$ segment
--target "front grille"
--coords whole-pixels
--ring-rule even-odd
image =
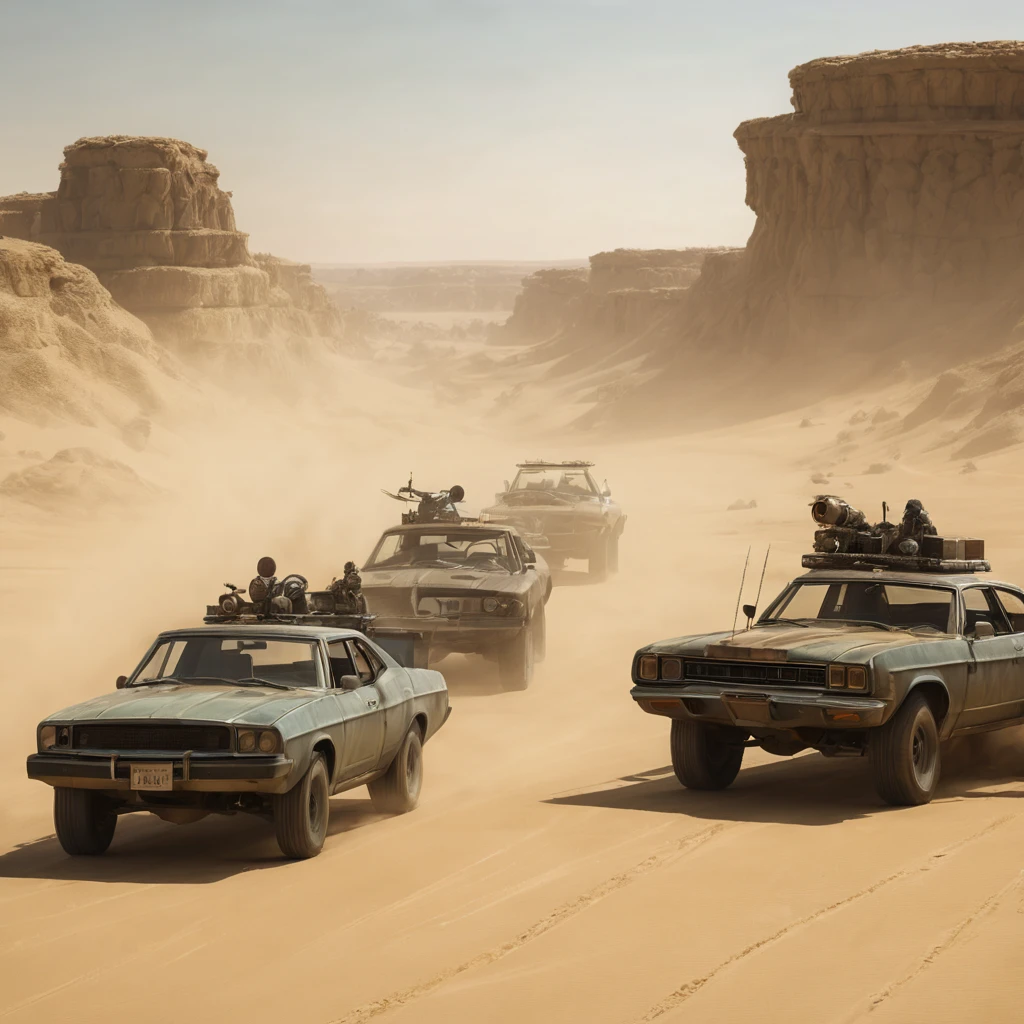
[[[231,735],[228,727],[211,725],[166,725],[138,723],[91,723],[73,727],[72,747],[79,749],[97,750],[222,751],[228,751],[231,746]]]
[[[769,685],[826,686],[826,669],[824,665],[775,664],[739,661],[733,662],[714,659],[685,659],[684,664],[684,679],[694,681]]]

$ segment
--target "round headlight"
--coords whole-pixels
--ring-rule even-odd
[[[56,745],[56,726],[43,726],[39,734],[39,744],[41,749],[47,749]]]
[[[250,581],[248,589],[249,595],[252,600],[257,602],[265,600],[269,595],[270,590],[268,581],[261,577],[257,577]]]
[[[237,748],[239,752],[251,752],[255,750],[256,742],[255,733],[251,730],[242,730],[238,733],[237,742]]]
[[[513,616],[521,615],[524,607],[521,601],[517,599],[512,599],[507,606],[506,613]]]
[[[276,734],[270,731],[264,731],[259,734],[258,744],[259,750],[263,753],[271,753],[275,751],[277,746],[277,739]]]
[[[499,602],[495,597],[485,597],[482,602],[483,610],[488,613],[495,613],[500,608]]]

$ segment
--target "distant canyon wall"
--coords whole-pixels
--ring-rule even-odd
[[[701,248],[674,250],[619,249],[592,255],[588,268],[540,270],[524,279],[511,315],[497,339],[505,343],[543,342],[562,337],[570,348],[574,337],[596,349],[606,343],[643,334],[682,310],[686,292],[699,278],[706,258],[729,250]]]
[[[219,170],[207,161],[207,152],[178,139],[111,136],[81,139],[65,148],[57,192],[9,196],[0,200],[0,234],[32,240],[55,248],[68,261],[92,270],[118,303],[148,324],[157,338],[177,348],[200,348],[286,336],[342,338],[344,331],[342,315],[312,278],[310,267],[248,251],[247,235],[237,230],[229,193],[218,187]]]

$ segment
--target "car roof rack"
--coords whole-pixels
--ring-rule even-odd
[[[833,552],[806,554],[802,557],[802,567],[812,570],[825,570],[846,569],[872,571],[879,569],[908,572],[961,574],[968,574],[991,571],[991,564],[985,559],[947,559],[916,556]]]
[[[590,461],[580,460],[549,461],[541,460],[528,460],[517,464],[517,468],[545,468],[581,467],[583,468],[592,467],[596,464]]]

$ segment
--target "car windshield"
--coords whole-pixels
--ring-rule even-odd
[[[429,532],[399,531],[385,533],[364,568],[389,568],[419,566],[452,567],[470,567],[484,570],[513,572],[515,568],[506,532],[459,528],[446,529],[440,527]]]
[[[181,683],[227,682],[236,685],[269,685],[279,687],[319,687],[314,642],[297,639],[263,639],[220,635],[172,637],[162,640],[132,677],[129,685],[134,686],[147,684],[162,680]]]
[[[552,467],[521,468],[512,485],[512,490],[536,490],[575,494],[593,495],[597,493],[585,469]]]
[[[898,629],[922,627],[945,633],[953,631],[952,613],[954,590],[945,588],[870,580],[859,581],[807,582],[796,583],[791,587],[763,621],[828,622],[832,621],[874,625]]]

